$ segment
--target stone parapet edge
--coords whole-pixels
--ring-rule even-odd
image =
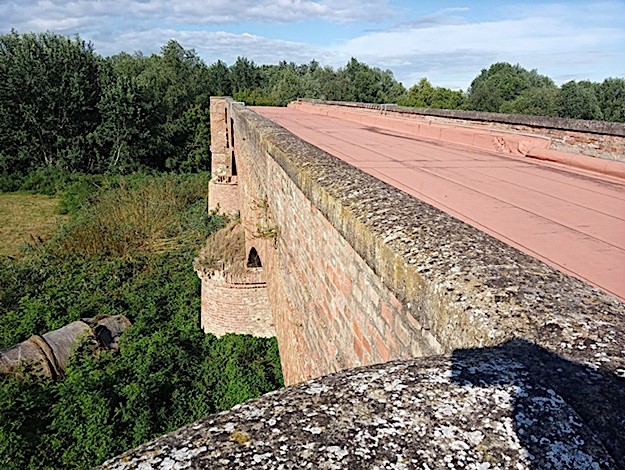
[[[371,109],[385,112],[401,114],[410,114],[490,122],[546,128],[625,137],[625,123],[574,119],[513,114],[460,110],[451,110],[427,108],[420,108],[404,107],[393,104],[381,104],[329,101],[306,99],[299,99],[298,101],[336,106],[344,106],[356,108]]]
[[[492,346],[514,338],[523,338],[571,359],[604,368],[625,369],[622,346],[625,342],[625,303],[572,277],[568,276],[449,215],[358,170],[297,137],[269,120],[240,105],[233,105],[240,123],[257,136],[261,149],[277,162],[299,188],[351,245],[422,325],[436,336],[446,352],[459,348]],[[585,342],[584,350],[575,346],[581,341]],[[597,360],[596,351],[605,359]],[[591,342],[596,347],[589,354]]]
[[[586,155],[555,150],[547,148],[549,142],[548,138],[527,135],[516,132],[500,130],[492,131],[461,126],[456,130],[441,125],[420,123],[404,119],[405,123],[398,124],[403,117],[397,117],[393,120],[388,115],[370,114],[365,112],[377,109],[360,103],[361,109],[354,111],[340,111],[339,102],[314,102],[303,100],[298,100],[288,106],[308,112],[341,118],[374,126],[402,132],[414,136],[450,142],[459,145],[490,151],[495,151],[500,154],[506,154],[562,164],[575,168],[591,171],[613,177],[625,179],[625,163],[613,160],[607,160]],[[501,140],[504,149],[497,148],[492,144]],[[356,103],[345,103],[345,107],[352,109]],[[557,130],[562,127],[552,127]]]

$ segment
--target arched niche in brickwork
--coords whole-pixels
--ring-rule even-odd
[[[247,259],[247,262],[246,267],[249,268],[262,268],[262,263],[257,251],[255,247],[252,247],[249,252]]]

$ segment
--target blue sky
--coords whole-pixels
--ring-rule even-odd
[[[510,1],[400,0],[108,0],[0,0],[0,32],[7,32],[14,28],[20,32],[48,30],[69,35],[78,34],[92,42],[99,54],[110,55],[121,51],[155,53],[170,39],[175,39],[186,48],[193,48],[208,64],[220,59],[231,65],[238,56],[245,56],[257,63],[274,63],[284,60],[300,63],[315,59],[324,65],[343,66],[352,56],[371,65],[390,70],[408,87],[424,76],[436,85],[465,90],[480,70],[497,61],[514,63],[550,76],[559,84],[572,79],[600,81],[608,77],[625,77],[625,0],[551,2],[538,0]]]

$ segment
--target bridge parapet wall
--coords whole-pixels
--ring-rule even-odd
[[[375,110],[393,114],[416,115],[484,122],[491,125],[496,123],[514,125],[520,125],[537,128],[546,128],[595,134],[612,135],[625,137],[625,124],[616,122],[588,120],[542,116],[511,114],[463,110],[404,107],[393,104],[381,104],[335,101],[328,101],[309,99],[299,99],[298,101],[315,104],[346,107]]]
[[[292,147],[302,143],[283,129],[239,105],[232,105],[232,113],[235,117],[235,150],[238,156],[242,223],[246,230],[248,250],[252,245],[258,250],[267,279],[270,303],[281,354],[285,383],[290,384],[350,367],[441,352],[441,346],[431,333],[421,325],[353,248],[345,237],[336,229],[303,191],[310,190],[319,198],[333,197],[321,192],[314,180],[316,174],[307,172],[305,159],[315,160],[318,150],[313,147]],[[291,152],[299,154],[304,160],[289,163]],[[283,140],[289,134],[291,142]],[[328,162],[335,163],[333,156]]]
[[[242,106],[229,103],[237,136],[235,147],[240,158],[241,214],[249,245],[254,245],[261,257],[287,385],[358,364],[368,364],[406,355],[429,356],[343,371],[275,392],[172,433],[104,464],[103,468],[141,468],[152,465],[175,464],[224,468],[282,464],[288,467],[307,464],[340,467],[396,466],[445,468],[456,462],[468,468],[512,467],[517,468],[621,468],[625,457],[625,437],[621,431],[625,420],[625,303],[561,273],[430,206],[338,160]]]
[[[391,104],[379,105],[380,104],[327,101],[301,99],[291,105],[296,106],[306,105],[319,109],[350,110],[412,120],[423,123],[436,124],[449,124],[494,130],[520,132],[549,139],[549,149],[571,153],[578,153],[603,159],[625,162],[625,124],[621,123],[523,115],[456,110],[402,107]]]
[[[267,275],[269,294],[287,384],[349,367],[403,357],[453,351],[459,348],[493,346],[517,337],[571,359],[625,371],[623,305],[620,301],[556,270],[325,153],[241,105],[232,104],[242,193],[242,219],[252,235],[259,200],[265,204],[263,211],[270,214],[276,237],[262,242],[259,250]]]

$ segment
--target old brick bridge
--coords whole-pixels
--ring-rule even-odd
[[[455,111],[413,110],[387,106],[298,101],[286,108],[251,108],[227,98],[212,98],[211,105],[213,176],[209,189],[210,208],[241,216],[248,260],[255,259],[246,272],[231,275],[227,269],[203,274],[202,326],[215,334],[234,332],[277,336],[286,384],[294,385],[201,421],[106,463],[105,469],[176,465],[222,468],[622,468],[625,457],[625,139],[625,125]]]

